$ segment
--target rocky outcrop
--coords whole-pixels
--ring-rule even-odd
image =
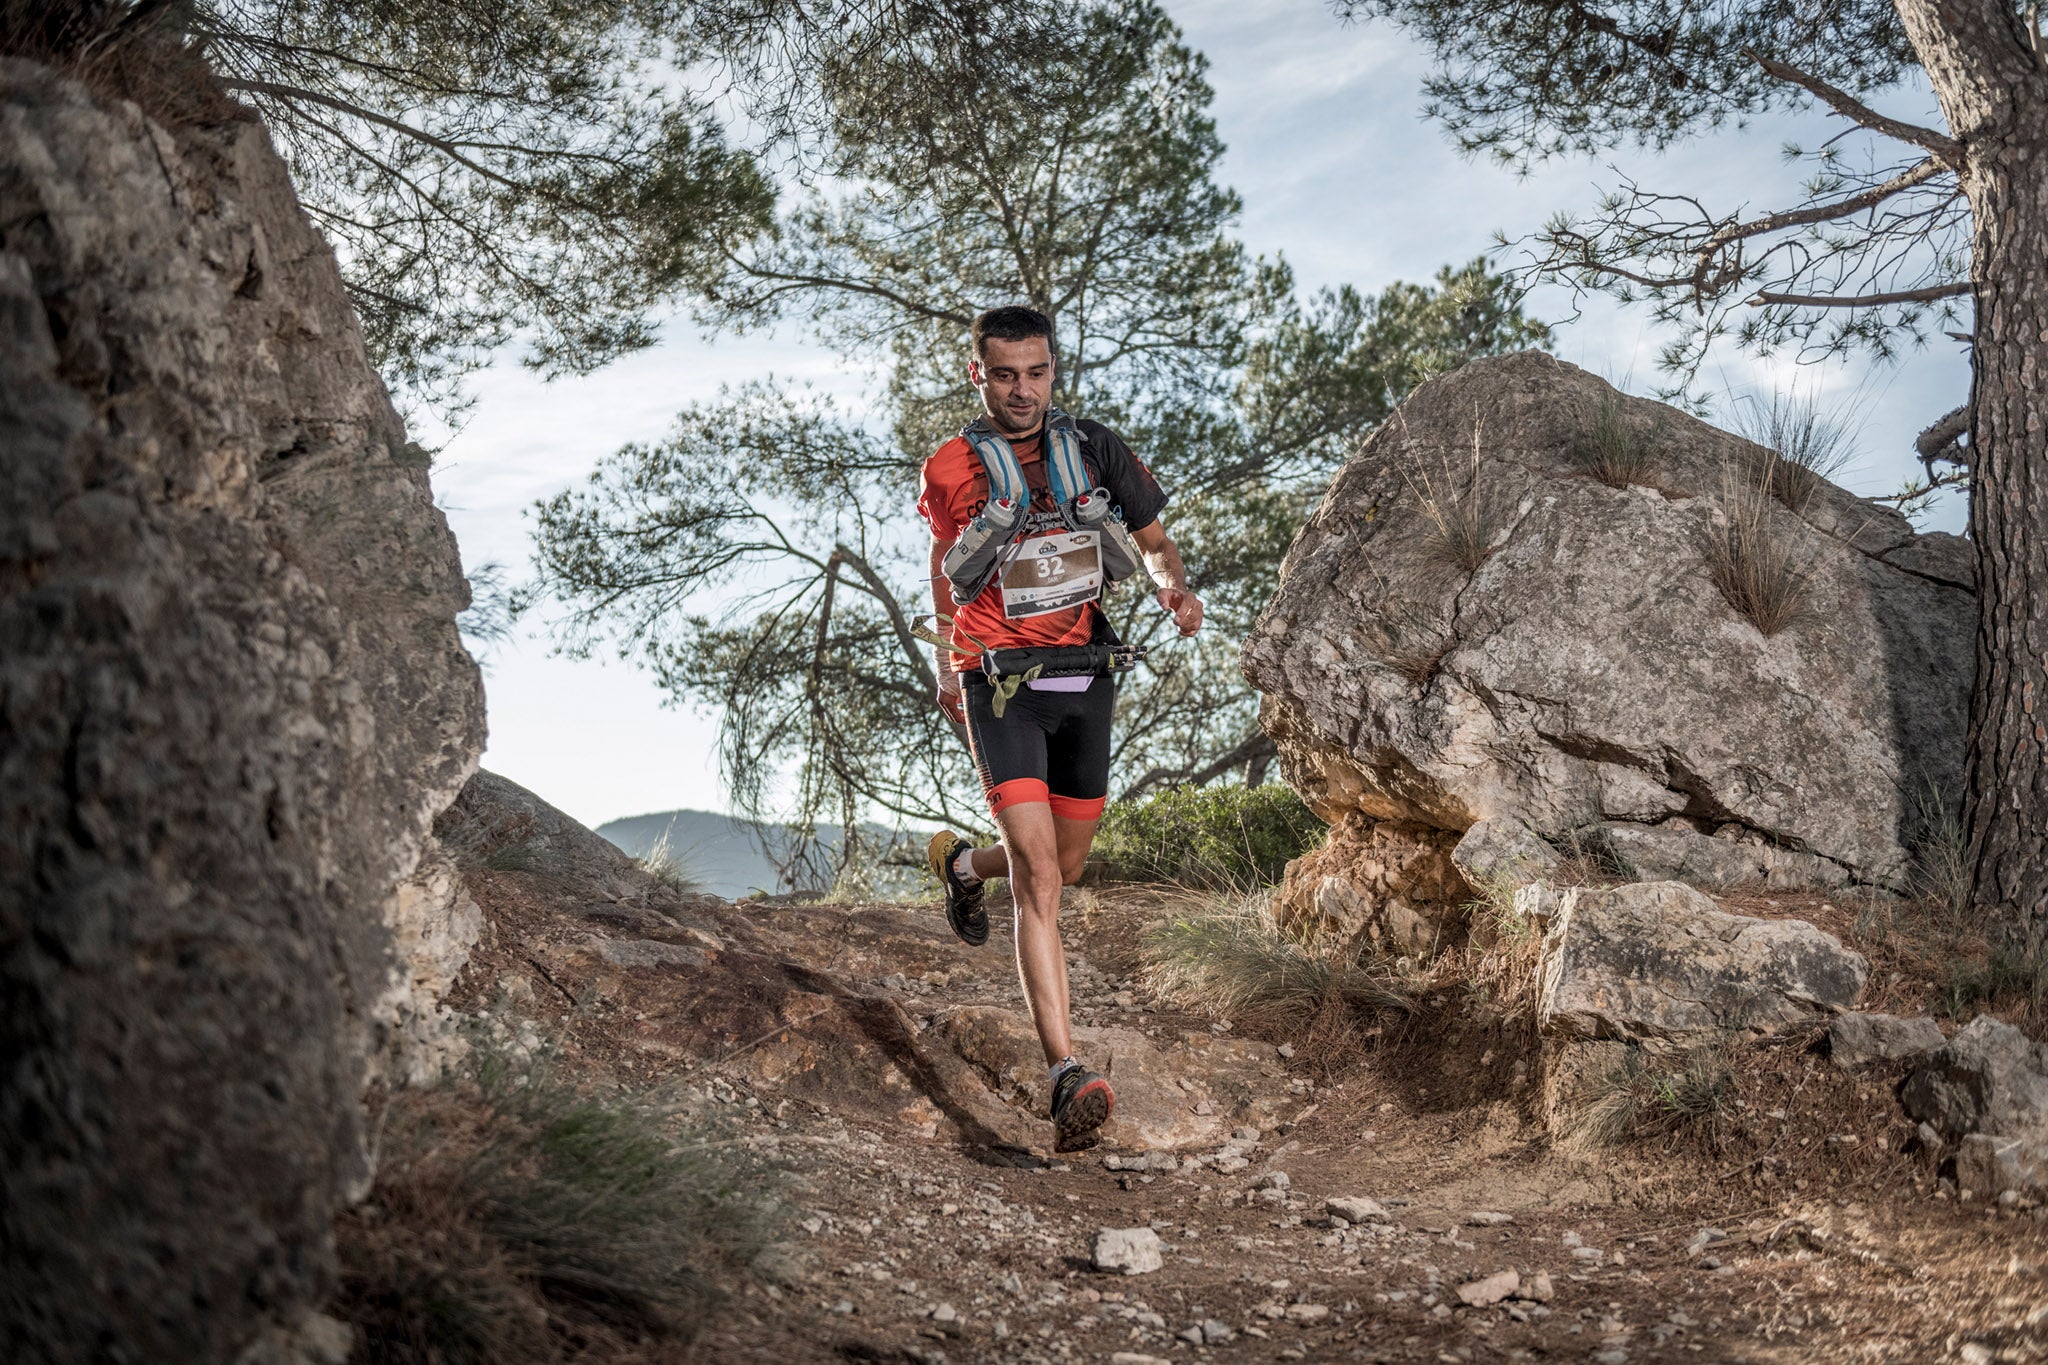
[[[1735,489],[1765,452],[1668,407],[1620,396],[1597,378],[1544,354],[1481,360],[1419,388],[1344,467],[1286,557],[1280,589],[1248,639],[1242,657],[1288,780],[1326,821],[1392,820],[1456,833],[1493,817],[1516,817],[1551,839],[1600,828],[1654,875],[1799,883],[1900,881],[1921,795],[1958,789],[1975,614],[1970,553],[1958,537],[1916,534],[1897,512],[1821,482],[1797,511],[1772,503],[1765,520],[1806,574],[1803,615],[1768,637],[1728,603],[1709,568],[1707,544],[1726,524]],[[1580,457],[1604,403],[1651,453],[1636,482],[1615,488],[1587,475]],[[1453,521],[1477,506],[1479,567],[1461,568],[1432,511]]]
[[[6,976],[0,1102],[0,1354],[11,1360],[231,1360],[322,1335],[308,1311],[328,1287],[333,1210],[367,1175],[364,1088],[411,1068],[400,1037],[426,1038],[437,991],[465,954],[476,921],[429,850],[429,826],[473,768],[483,737],[481,686],[453,622],[468,597],[453,541],[431,498],[426,468],[368,363],[330,251],[306,221],[262,127],[251,120],[171,132],[36,65],[0,61],[0,419],[11,495],[0,502],[0,954]]]
[[[2009,1024],[1981,1014],[1908,1074],[1899,1094],[1905,1110],[1934,1141],[1954,1144],[1957,1186],[1978,1196],[1991,1197],[2013,1191],[2036,1196],[2048,1190],[2048,1048]]]
[[[1289,864],[1271,906],[1277,923],[1295,935],[1362,942],[1382,951],[1401,953],[1422,952],[1459,943],[1464,936],[1463,906],[1475,893],[1453,861],[1456,835],[1414,822],[1378,820],[1353,812],[1333,826],[1322,846]]]
[[[1740,1035],[1767,1035],[1853,1007],[1868,977],[1867,961],[1803,920],[1762,920],[1725,913],[1706,895],[1679,883],[1651,883],[1600,890],[1565,890],[1540,950],[1538,1025],[1553,1037],[1637,1042],[1662,1047],[1701,1045]]]
[[[464,1008],[564,1015],[581,1056],[610,1058],[621,1074],[682,1077],[753,1094],[761,1105],[792,1105],[853,1118],[908,1140],[944,1140],[983,1152],[994,1163],[1026,1162],[1048,1139],[1049,1071],[1006,948],[966,949],[931,907],[829,905],[806,901],[733,902],[677,892],[539,797],[500,777],[480,771],[437,827],[487,920],[486,933],[455,997]],[[1069,944],[1076,1052],[1113,1081],[1119,1099],[1107,1138],[1177,1169],[1177,1151],[1222,1145],[1244,1126],[1271,1127],[1289,1101],[1275,1046],[1209,1029],[1161,1029],[1129,992],[1136,984],[1108,978]]]
[[[1908,1116],[1931,1125],[1944,1140],[1955,1141],[1976,1132],[2003,1138],[2048,1139],[2048,1046],[2034,1041],[2015,1027],[1987,1015],[1980,1015],[1960,1031],[1907,1078],[1900,1095]]]

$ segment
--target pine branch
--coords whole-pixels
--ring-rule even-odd
[[[1969,280],[1902,291],[1851,296],[1785,294],[1762,291],[1747,301],[1751,307],[1760,307],[1779,305],[1805,307],[1870,307],[1903,303],[1930,302],[1971,293],[1974,286]]]
[[[1964,161],[1964,148],[1952,138],[1933,130],[1892,119],[1873,110],[1848,93],[1819,78],[1783,62],[1765,56],[1746,47],[1743,53],[1770,75],[1806,90],[1840,114],[1868,129],[1921,147],[1950,168],[1960,170]]]

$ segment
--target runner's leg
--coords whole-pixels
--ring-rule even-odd
[[[1028,1006],[1050,1066],[1071,1054],[1068,977],[1058,921],[1062,878],[1057,834],[1050,808],[1043,800],[1006,806],[997,817],[1008,859],[1011,890],[1015,906],[1015,936],[1018,967]]]
[[[1008,856],[1002,844],[976,848],[970,853],[970,861],[976,875],[985,879],[1009,877]]]

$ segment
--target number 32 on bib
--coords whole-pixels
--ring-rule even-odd
[[[1008,619],[1019,619],[1068,609],[1100,598],[1104,579],[1098,533],[1088,531],[1035,536],[1022,541],[1002,575],[1003,612]]]

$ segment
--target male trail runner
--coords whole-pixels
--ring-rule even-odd
[[[948,921],[962,940],[979,947],[989,934],[983,899],[986,878],[1009,877],[1016,908],[1016,954],[1023,989],[1049,1065],[1058,1145],[1070,1145],[1107,1121],[1115,1102],[1109,1082],[1072,1057],[1067,974],[1058,922],[1061,886],[1077,882],[1107,798],[1113,676],[1048,676],[993,685],[983,670],[983,651],[1029,646],[1056,660],[1060,651],[1116,640],[1098,603],[1110,550],[1073,552],[1073,498],[1065,514],[1053,495],[1074,478],[1069,462],[1077,439],[1087,485],[1097,499],[1105,489],[1182,636],[1194,636],[1202,622],[1202,603],[1188,588],[1180,555],[1158,518],[1167,497],[1123,440],[1097,422],[1074,422],[1049,407],[1055,362],[1051,321],[1028,307],[1002,307],[974,320],[968,379],[980,394],[986,414],[924,462],[919,508],[934,533],[931,560],[934,605],[940,617],[952,616],[951,647],[938,649],[938,705],[949,718],[963,723],[1002,842],[973,849],[949,830],[932,839],[927,858],[945,887]],[[1029,492],[1029,510],[1003,541],[992,579],[963,604],[946,569],[947,555],[990,503],[990,436],[996,450],[1013,452]],[[1046,450],[1049,426],[1056,446],[1049,470]]]

